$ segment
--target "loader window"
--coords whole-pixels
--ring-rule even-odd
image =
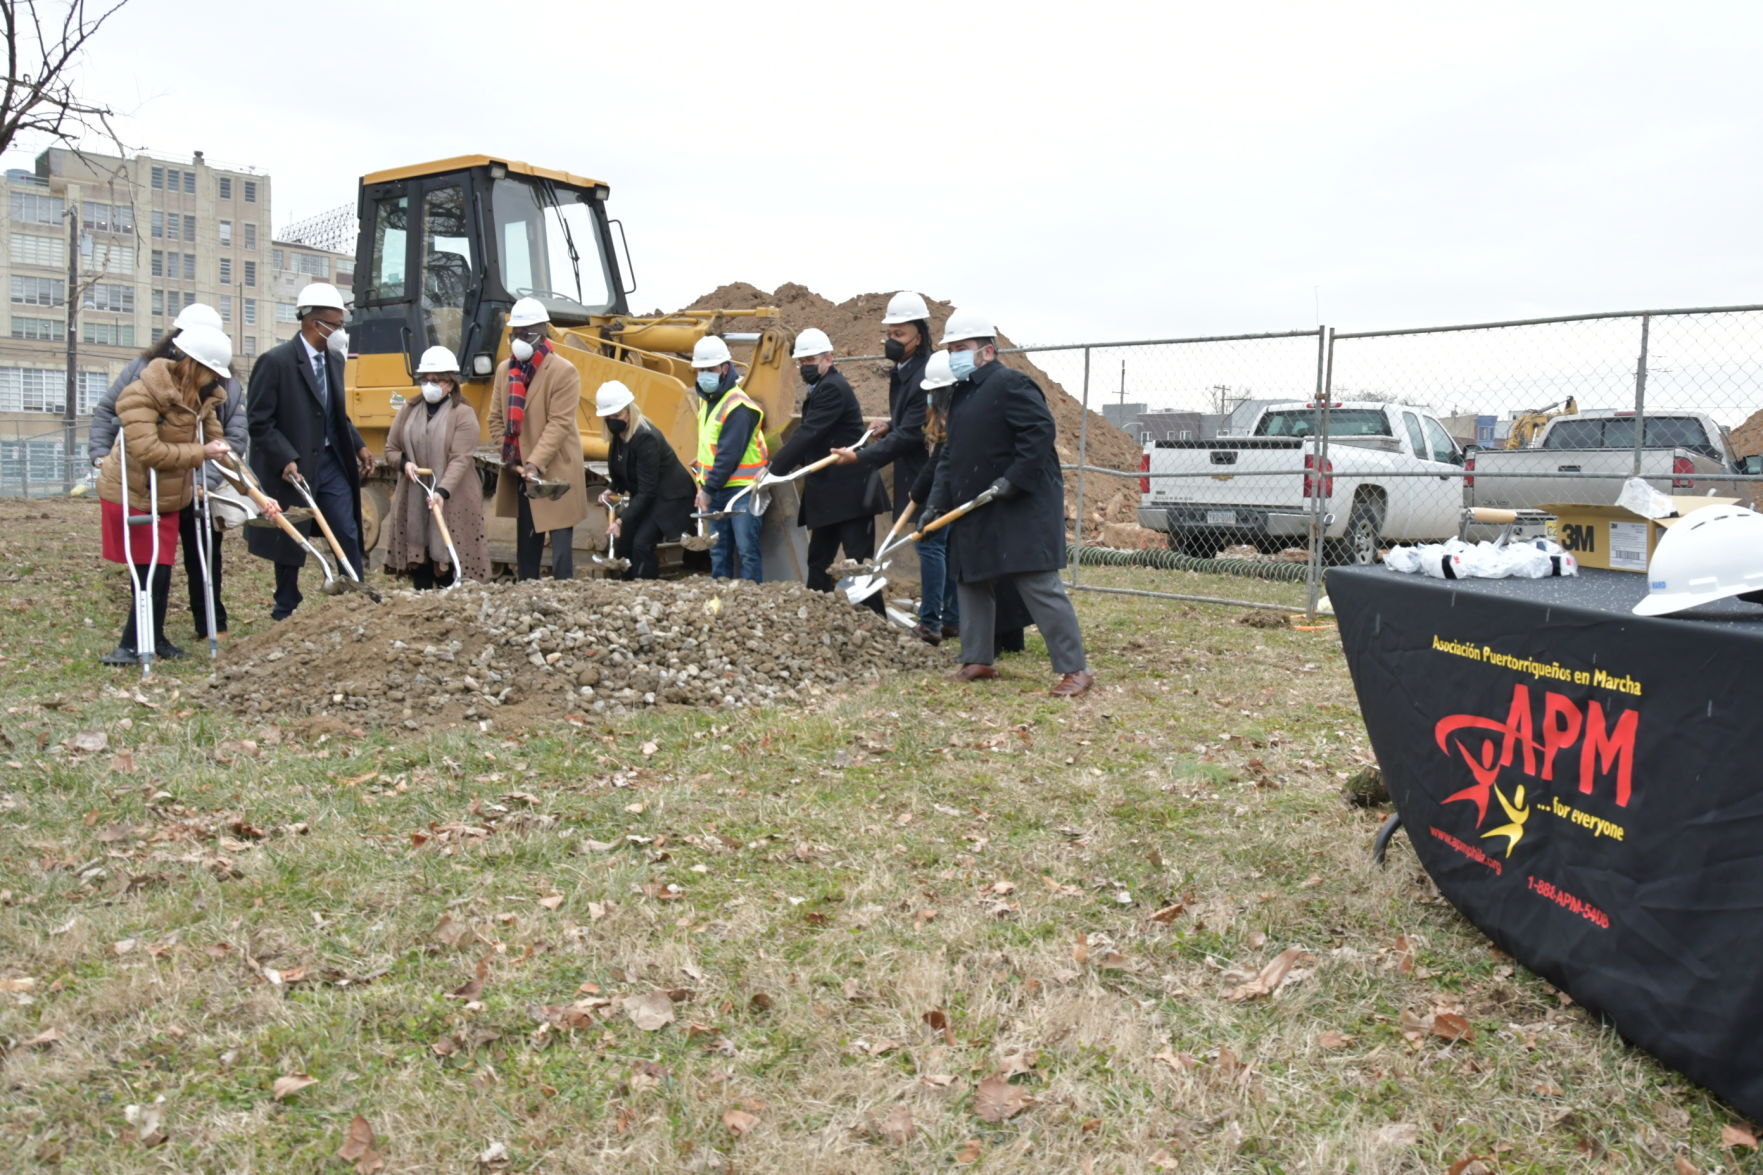
[[[443,345],[457,355],[463,340],[463,325],[466,299],[474,276],[463,186],[451,185],[430,190],[424,200],[423,276],[421,302],[428,345]]]
[[[368,270],[370,285],[368,297],[371,301],[394,300],[406,297],[408,196],[380,201],[375,212],[371,257]]]
[[[555,313],[578,318],[608,309],[614,301],[607,270],[605,245],[591,210],[576,191],[564,187],[542,188],[534,181],[510,176],[495,181],[492,199],[503,286],[511,295],[536,297]]]

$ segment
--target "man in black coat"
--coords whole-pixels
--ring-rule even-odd
[[[1042,391],[1030,377],[998,363],[994,326],[982,316],[956,311],[948,320],[943,337],[957,382],[952,389],[947,429],[927,507],[927,521],[991,489],[994,501],[948,526],[950,571],[957,579],[961,613],[962,668],[953,676],[962,682],[994,678],[994,583],[1005,580],[1014,586],[1044,638],[1059,682],[1051,689],[1054,696],[1075,697],[1093,685],[1076,616],[1059,575],[1065,556],[1063,482],[1055,446],[1055,424]]]
[[[343,329],[346,313],[340,293],[329,283],[311,283],[297,297],[300,334],[259,356],[251,376],[247,398],[251,467],[267,493],[286,508],[305,502],[286,477],[297,472],[305,478],[317,503],[357,573],[362,573],[360,489],[362,479],[373,471],[374,460],[346,413],[343,372],[347,336]],[[249,551],[275,563],[275,592],[272,619],[286,619],[303,599],[297,579],[305,560],[305,550],[279,530],[252,528],[245,532]],[[305,533],[314,533],[316,523],[305,523]],[[321,540],[315,547],[331,557]]]
[[[806,585],[810,590],[830,592],[834,586],[828,570],[841,546],[849,559],[865,561],[874,553],[874,515],[886,506],[886,493],[875,470],[858,465],[835,465],[808,475],[802,488],[798,523],[809,530]],[[800,334],[793,352],[809,390],[802,408],[801,419],[791,437],[769,463],[769,473],[778,477],[826,456],[831,450],[855,445],[865,431],[861,407],[847,379],[834,367],[830,338],[820,329],[810,328]],[[884,606],[879,592],[865,603],[880,615]]]

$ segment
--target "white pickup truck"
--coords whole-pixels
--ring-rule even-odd
[[[1467,467],[1465,504],[1474,507],[1533,508],[1550,502],[1599,504],[1615,502],[1625,479],[1633,474],[1638,417],[1631,410],[1593,410],[1551,418],[1529,447],[1513,450],[1492,449],[1471,451]],[[1664,494],[1732,493],[1733,483],[1697,482],[1697,475],[1737,472],[1722,429],[1713,419],[1700,413],[1672,411],[1648,415],[1641,439],[1641,476]]]
[[[1372,563],[1385,542],[1437,541],[1458,535],[1462,514],[1463,453],[1442,425],[1423,408],[1400,404],[1347,401],[1328,405],[1328,454],[1320,454],[1319,422],[1325,414],[1315,405],[1297,402],[1269,404],[1244,435],[1207,441],[1164,441],[1148,443],[1142,463],[1140,525],[1169,534],[1171,548],[1208,557],[1239,542],[1270,549],[1307,543],[1313,498],[1319,491],[1329,558],[1339,562]]]

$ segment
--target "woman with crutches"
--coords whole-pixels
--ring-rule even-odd
[[[175,659],[187,655],[166,639],[164,627],[171,566],[178,544],[179,514],[194,498],[194,473],[207,461],[231,452],[217,415],[231,358],[230,338],[214,326],[190,325],[177,334],[171,355],[150,362],[137,380],[120,394],[115,405],[122,434],[100,468],[98,490],[102,505],[102,546],[104,559],[129,565],[136,597],[118,647],[101,659],[105,664],[150,666],[153,656]]]

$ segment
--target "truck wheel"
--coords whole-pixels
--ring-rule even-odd
[[[382,483],[375,481],[362,486],[361,495],[362,551],[369,553],[374,552],[380,543],[383,522],[389,511],[390,494]]]
[[[1375,565],[1380,547],[1381,513],[1372,503],[1361,502],[1355,504],[1350,515],[1346,531],[1339,545],[1340,561],[1348,564],[1359,565]]]

